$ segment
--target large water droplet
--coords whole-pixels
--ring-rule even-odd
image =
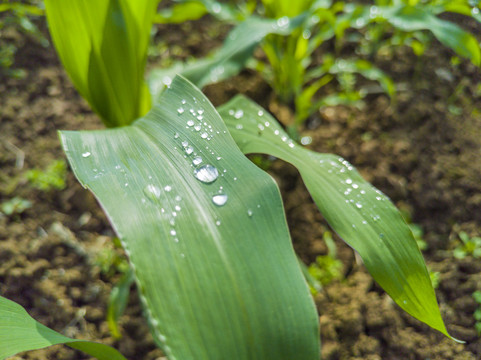
[[[225,205],[228,199],[228,196],[225,194],[217,194],[212,197],[212,199],[213,203],[218,206],[222,206]]]
[[[217,168],[209,164],[207,164],[203,166],[194,170],[194,176],[200,181],[204,183],[211,183],[215,181],[218,178],[219,174]]]
[[[91,154],[91,153],[87,151],[87,152],[82,153],[82,157],[86,158],[92,155]]]
[[[161,193],[161,189],[158,187],[152,184],[148,184],[144,189],[144,193],[149,199],[154,200],[158,199],[160,197]]]

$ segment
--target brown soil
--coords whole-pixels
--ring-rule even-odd
[[[481,72],[465,61],[457,67],[450,66],[450,52],[436,45],[421,61],[406,50],[377,57],[376,62],[405,87],[398,95],[398,105],[391,104],[384,95],[371,95],[362,110],[343,107],[326,108],[313,116],[302,133],[313,138],[310,148],[322,152],[336,153],[346,158],[360,170],[364,177],[391,197],[398,206],[412,213],[413,222],[423,226],[428,247],[425,256],[429,268],[440,273],[440,283],[437,294],[443,316],[452,335],[466,341],[466,345],[455,343],[402,312],[373,281],[348,247],[337,238],[338,252],[345,265],[345,279],[328,285],[315,299],[320,313],[324,359],[361,360],[395,359],[465,360],[481,358],[481,341],[475,332],[473,313],[478,307],[471,295],[476,290],[481,290],[481,260],[469,258],[456,260],[452,251],[457,244],[457,233],[462,230],[473,236],[481,233],[481,141],[481,95],[476,82]],[[161,359],[163,354],[152,343],[134,289],[125,315],[121,319],[123,339],[116,341],[110,335],[105,321],[106,305],[110,290],[120,274],[103,275],[97,263],[97,254],[105,247],[115,250],[112,243],[113,232],[92,196],[78,184],[69,172],[65,190],[46,192],[34,189],[23,177],[27,169],[44,168],[55,159],[64,158],[56,132],[60,129],[76,130],[101,128],[102,124],[76,92],[61,67],[52,48],[45,49],[28,40],[22,39],[14,66],[25,68],[28,75],[22,80],[3,78],[0,82],[0,203],[17,196],[30,200],[34,206],[17,216],[0,216],[0,294],[21,304],[40,322],[68,336],[101,341],[115,346],[129,359]],[[295,249],[308,264],[327,250],[321,236],[328,228],[293,167],[274,160],[269,169],[281,188]],[[240,91],[268,108],[271,90],[260,78],[247,71],[234,79],[206,89],[206,93],[217,106]],[[83,359],[83,355],[64,346],[57,346],[21,355],[16,359]],[[176,31],[160,28],[169,46],[180,41],[178,33],[187,36],[188,51],[200,53],[189,36],[195,24],[175,27]],[[456,105],[462,114],[455,115],[449,110]],[[179,50],[179,58],[186,58],[185,50]],[[450,72],[452,76],[443,76],[439,69]],[[210,29],[206,22],[198,22],[202,28]],[[207,49],[219,42],[210,42]]]

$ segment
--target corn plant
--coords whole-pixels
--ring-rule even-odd
[[[480,65],[481,53],[479,45],[474,36],[453,23],[439,18],[438,14],[450,12],[461,14],[481,21],[478,6],[466,0],[452,1],[399,1],[378,0],[369,5],[353,2],[322,0],[304,0],[295,2],[283,0],[263,0],[261,9],[257,11],[265,17],[275,20],[279,28],[285,28],[283,32],[267,32],[260,43],[267,61],[260,59],[245,61],[248,66],[260,72],[282,101],[293,108],[295,115],[294,123],[290,124],[294,134],[297,127],[322,106],[359,103],[367,93],[366,89],[359,89],[355,86],[357,75],[379,83],[381,89],[395,100],[395,86],[390,77],[367,60],[355,57],[341,58],[339,54],[342,44],[346,42],[347,34],[357,30],[365,33],[370,40],[361,42],[361,47],[368,48],[368,55],[372,55],[382,46],[409,44],[419,56],[424,51],[430,39],[426,32],[431,32],[441,43],[455,51],[459,55],[469,59],[476,65]],[[178,5],[186,9],[194,4],[215,16],[235,22],[242,18],[247,23],[258,16],[253,14],[249,16],[233,7],[203,0],[183,1]],[[337,93],[323,97],[319,95],[322,88],[335,79],[339,86]],[[316,54],[321,45],[334,39],[335,53]],[[313,66],[313,56],[322,56],[321,66]],[[219,81],[229,76],[226,72],[222,78],[213,77],[211,82]],[[289,23],[296,18],[297,25]],[[201,87],[205,83],[197,83],[194,78],[194,82]],[[184,75],[191,79],[187,70]],[[176,71],[181,70],[178,64]]]
[[[403,310],[449,337],[441,316],[426,266],[412,234],[399,212],[387,197],[364,180],[351,164],[336,155],[315,153],[297,145],[265,110],[241,95],[216,109],[192,83],[179,75],[166,82],[167,89],[158,96],[149,112],[143,73],[150,28],[157,0],[103,0],[94,7],[81,0],[46,0],[46,8],[51,34],[60,57],[74,84],[109,128],[96,131],[60,131],[60,138],[72,170],[82,185],[93,192],[107,215],[127,255],[154,340],[170,359],[320,359],[319,321],[312,298],[291,244],[279,191],[273,179],[243,156],[249,153],[267,153],[296,165],[314,200],[334,231],[359,253],[372,276]],[[98,343],[69,339],[37,323],[19,305],[0,297],[0,359],[22,351],[63,343],[101,359],[124,359],[116,350]],[[213,62],[214,66],[231,63],[234,58],[225,52]],[[268,22],[257,21],[257,30],[282,31]],[[198,77],[202,79],[208,67],[204,64]],[[239,54],[238,47],[232,47],[234,54]]]

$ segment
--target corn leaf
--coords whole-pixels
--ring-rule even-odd
[[[263,40],[265,36],[272,33],[281,34],[287,34],[300,25],[306,18],[308,14],[304,14],[280,24],[275,20],[258,18],[253,16],[236,26],[229,34],[224,42],[222,47],[209,57],[185,63],[177,63],[170,68],[164,69],[155,69],[149,75],[148,81],[153,101],[156,101],[166,86],[170,84],[175,75],[179,74],[187,78],[197,86],[201,88],[209,84],[218,82],[231,77],[237,74],[243,69],[245,64],[252,54],[257,45]]]
[[[275,119],[259,106],[245,97],[238,96],[218,109],[238,145],[244,153],[261,153],[268,154],[281,158],[297,167],[310,193],[326,220],[339,236],[360,254],[366,267],[374,278],[401,308],[413,316],[449,337],[440,314],[435,294],[422,256],[411,232],[398,211],[387,197],[363,179],[357,171],[344,159],[334,155],[316,153],[301,147],[293,142],[282,129]]]
[[[78,91],[101,117],[107,126],[122,126],[130,123],[147,112],[150,107],[150,97],[143,78],[151,26],[158,0],[103,0],[95,2],[95,7],[89,1],[75,0],[68,1],[58,0],[46,0],[45,5],[51,35],[60,58]]]
[[[450,48],[459,55],[469,59],[474,64],[479,66],[481,62],[481,50],[477,40],[473,35],[452,22],[440,19],[435,14],[440,11],[438,7],[413,6],[401,4],[403,5],[383,6],[376,7],[366,6],[361,7],[355,6],[346,6],[345,8],[347,15],[338,17],[338,25],[348,23],[353,27],[358,28],[366,26],[370,22],[388,21],[393,27],[405,32],[425,31],[429,30],[441,43]],[[479,14],[472,13],[472,17],[479,19]],[[453,11],[449,7],[445,7],[446,11]]]
[[[0,359],[4,359],[20,352],[39,349],[53,345],[61,344],[65,344],[71,347],[82,351],[101,360],[126,360],[118,351],[113,348],[103,344],[82,340],[71,339],[56,332],[39,323],[31,317],[22,306],[12,301],[0,296]]]
[[[291,245],[279,192],[273,180],[244,157],[235,144],[218,114],[201,92],[185,79],[177,77],[162,95],[158,104],[145,116],[130,126],[100,131],[61,132],[61,139],[73,171],[81,183],[93,192],[106,212],[129,257],[152,330],[154,338],[171,359],[319,359],[319,334],[317,314]]]
[[[444,45],[449,47],[459,55],[470,59],[474,64],[479,66],[481,62],[481,51],[477,40],[473,35],[465,31],[457,25],[451,22],[443,20],[419,8],[415,7],[405,6],[386,19],[395,27],[405,31],[430,30],[437,39]]]
[[[159,12],[158,12],[154,18],[154,22],[157,23],[167,24],[174,23],[176,24],[199,19],[208,13],[206,6],[200,1],[185,1],[187,2],[176,3],[171,8],[163,9]]]

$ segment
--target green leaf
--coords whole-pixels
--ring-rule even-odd
[[[218,109],[236,142],[244,153],[261,153],[268,154],[281,158],[297,167],[310,193],[323,215],[334,230],[352,247],[359,253],[372,276],[386,291],[400,307],[413,316],[449,337],[440,314],[434,291],[422,256],[410,230],[395,207],[386,196],[363,179],[357,171],[344,159],[331,154],[319,154],[306,149],[294,143],[271,116],[263,109],[245,97],[238,96]]]
[[[481,51],[477,40],[473,35],[465,31],[455,24],[448,21],[442,20],[418,7],[413,7],[405,6],[388,18],[387,20],[395,27],[405,31],[430,30],[433,34],[440,42],[454,50],[458,54],[471,60],[474,64],[479,66],[481,62]]]
[[[196,20],[202,17],[208,13],[206,6],[200,1],[188,1],[184,2],[178,3],[169,8],[161,10],[155,17],[154,20],[155,23],[182,23],[186,21]]]
[[[166,69],[155,69],[149,75],[148,83],[154,103],[166,86],[170,84],[175,75],[179,74],[187,78],[197,86],[201,88],[209,84],[221,81],[231,77],[239,73],[244,67],[247,60],[251,58],[253,51],[266,35],[273,33],[280,34],[287,34],[300,25],[306,19],[306,14],[290,20],[285,26],[278,26],[277,21],[269,19],[263,19],[252,16],[234,28],[229,34],[222,47],[209,57],[187,63],[177,63],[173,67]]]
[[[95,112],[99,114],[107,126],[120,126],[129,124],[138,117],[144,115],[150,107],[150,97],[143,78],[151,26],[158,0],[104,0],[96,2],[94,7],[90,2],[79,0],[64,1],[60,0],[47,0],[45,4],[49,28],[57,51],[66,70],[80,94],[87,100]]]
[[[135,273],[137,285],[149,319],[154,338],[170,359],[320,359],[318,317],[290,241],[279,191],[272,178],[249,161],[238,149],[218,114],[201,92],[185,79],[177,77],[162,95],[159,102],[147,116],[138,120],[131,126],[101,131],[61,132],[61,139],[74,173],[82,184],[93,192],[106,212],[125,249]],[[196,170],[200,179],[215,180],[209,184],[195,177]]]
[[[119,339],[122,337],[121,333],[119,328],[118,321],[123,314],[127,305],[128,299],[130,292],[130,288],[133,283],[135,279],[134,274],[130,267],[122,276],[112,289],[110,294],[108,307],[107,312],[107,322],[111,333],[114,338]]]
[[[103,344],[82,340],[72,339],[62,335],[48,328],[34,320],[19,304],[0,296],[0,359],[4,359],[20,352],[39,349],[53,345],[61,344],[65,344],[71,347],[82,351],[101,360],[126,360],[116,349]]]

